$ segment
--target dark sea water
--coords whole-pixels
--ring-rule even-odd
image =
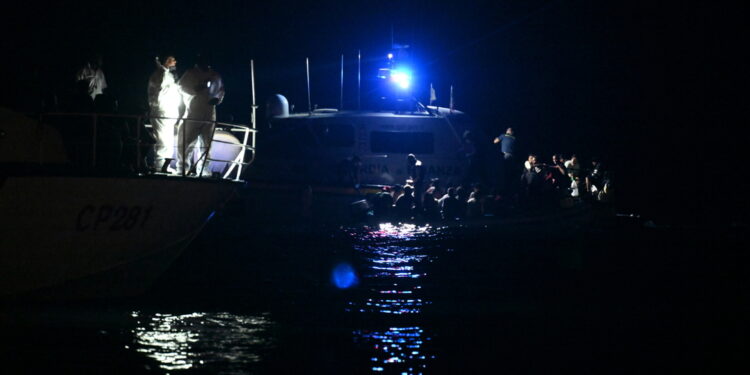
[[[390,224],[310,230],[298,227],[263,230],[220,217],[213,222],[143,297],[124,300],[38,305],[4,305],[0,310],[3,373],[253,374],[292,373],[378,374],[511,373],[680,373],[709,370],[719,373],[747,373],[748,344],[748,292],[746,232],[745,228],[645,228],[636,222],[622,221],[606,228],[461,226]]]

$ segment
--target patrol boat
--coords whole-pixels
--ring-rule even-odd
[[[268,127],[261,130],[258,139],[258,158],[247,172],[250,192],[247,197],[251,213],[265,221],[277,219],[281,222],[299,218],[335,223],[350,219],[352,211],[366,209],[365,196],[382,191],[382,187],[406,183],[408,176],[406,156],[413,153],[422,163],[425,183],[438,178],[443,186],[465,183],[471,161],[469,155],[476,151],[470,133],[478,139],[481,132],[466,114],[458,110],[421,104],[410,94],[411,72],[390,53],[384,67],[378,70],[377,75],[380,97],[376,98],[373,110],[310,109],[302,113],[290,113],[289,103],[283,95],[274,95],[267,103]]]
[[[292,223],[337,225],[365,218],[370,208],[373,195],[383,191],[383,187],[406,183],[410,175],[406,157],[412,153],[421,162],[422,184],[424,190],[433,179],[439,180],[442,187],[481,182],[489,184],[496,179],[493,163],[482,163],[489,153],[481,139],[488,139],[467,114],[453,108],[452,87],[449,108],[422,104],[412,96],[412,70],[403,59],[405,47],[390,53],[376,75],[375,101],[371,100],[374,110],[313,109],[309,97],[309,67],[308,72],[308,111],[300,113],[290,113],[290,105],[283,95],[274,95],[267,103],[267,128],[260,130],[257,146],[258,156],[251,169],[247,170],[248,189],[245,198],[247,211],[252,218],[263,223],[265,228]],[[589,206],[579,201],[565,200],[560,205],[535,213],[518,210],[502,213],[502,218],[492,218],[494,223],[506,227],[523,224],[574,222],[573,218],[588,221]],[[343,108],[343,87],[342,83],[340,107]],[[435,96],[430,84],[430,101]]]
[[[48,115],[35,119],[0,108],[0,224],[0,298],[77,299],[130,296],[143,292],[173,261],[244,182],[239,179],[239,169],[245,164],[239,156],[245,157],[247,140],[254,136],[253,129],[247,126],[216,123],[223,133],[238,132],[245,143],[235,146],[234,158],[219,160],[213,155],[217,163],[228,163],[227,174],[204,178],[145,172],[137,166],[146,147],[141,147],[139,133],[131,144],[119,145],[122,154],[138,155],[135,170],[118,170],[122,164],[111,163],[111,150],[119,146],[106,141],[114,131],[124,124],[135,125],[125,127],[140,133],[143,119],[137,116],[82,114]]]

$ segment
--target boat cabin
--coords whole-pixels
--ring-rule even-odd
[[[426,179],[437,178],[446,183],[458,183],[463,179],[467,169],[467,146],[463,135],[469,125],[467,117],[458,111],[451,112],[433,107],[421,112],[400,113],[388,112],[319,110],[308,113],[271,118],[268,127],[258,134],[258,156],[253,167],[248,171],[250,179],[262,180],[272,182],[284,182],[340,186],[404,184],[407,178],[407,154],[413,154],[423,163]]]

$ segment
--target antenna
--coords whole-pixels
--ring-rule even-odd
[[[358,110],[361,110],[361,50],[358,50],[358,72],[357,76],[358,78],[357,85],[358,89],[357,94],[357,106]]]
[[[454,96],[453,85],[451,85],[450,88],[450,112],[452,115],[454,108]]]
[[[258,106],[256,103],[255,80],[254,67],[254,60],[251,59],[250,65],[251,69],[251,78],[252,100],[252,118],[251,118],[253,130],[257,129],[256,121],[256,113]],[[251,143],[252,151],[250,164],[255,160],[256,152],[255,154],[256,144],[256,133],[252,132],[252,139]],[[241,172],[241,165],[238,165],[237,168],[238,172],[237,179],[239,179]],[[243,144],[247,144],[248,133],[245,133],[244,137]],[[245,150],[243,147],[242,154],[242,161],[244,161]]]
[[[310,82],[309,60],[309,58],[306,58],[306,63],[307,83],[307,89],[308,105],[308,109],[309,115],[312,115],[311,99]]]
[[[344,80],[344,56],[345,55],[341,54],[341,60],[340,81],[340,105],[339,110],[343,110],[343,100]]]
[[[252,99],[252,103],[251,122],[253,129],[256,129],[256,111],[258,106],[256,104],[255,86],[254,67],[254,60],[250,59],[251,79],[251,85]]]

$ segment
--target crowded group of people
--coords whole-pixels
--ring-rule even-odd
[[[566,159],[562,154],[552,154],[549,163],[544,163],[536,154],[531,154],[522,162],[515,160],[515,138],[512,128],[508,128],[505,133],[495,138],[494,143],[500,144],[501,153],[497,162],[497,173],[494,183],[488,184],[473,182],[444,186],[438,178],[426,180],[424,164],[413,154],[408,154],[406,162],[407,179],[404,184],[383,187],[382,191],[370,197],[372,212],[377,218],[396,219],[453,220],[486,216],[502,216],[514,210],[552,208],[574,204],[578,201],[586,200],[605,202],[611,198],[611,176],[598,158],[592,158],[587,166],[582,165],[575,153]]]
[[[577,155],[573,154],[567,159],[560,153],[552,154],[549,163],[542,162],[536,154],[529,154],[523,165],[520,175],[520,184],[517,183],[519,161],[515,158],[516,139],[512,128],[507,128],[506,132],[494,139],[494,143],[500,144],[502,156],[499,165],[499,180],[497,184],[500,193],[507,196],[516,194],[521,204],[536,204],[545,200],[556,200],[567,197],[576,198],[586,198],[591,197],[598,201],[606,201],[611,188],[609,173],[605,172],[602,162],[596,157],[592,158],[588,167],[583,167],[579,161]]]
[[[220,74],[212,69],[207,58],[201,55],[197,56],[195,65],[178,78],[176,73],[177,59],[172,55],[166,55],[155,60],[155,69],[150,77],[147,90],[150,122],[152,126],[153,149],[148,151],[147,163],[151,169],[168,173],[202,173],[210,176],[206,155],[202,155],[198,150],[205,150],[211,139],[216,118],[216,108],[223,100],[225,91]],[[84,113],[93,112],[111,114],[117,112],[116,103],[106,91],[108,86],[102,67],[102,57],[94,54],[76,74],[76,83],[72,103],[69,107],[73,112]],[[176,158],[175,168],[171,167],[171,161]]]
[[[597,201],[608,201],[611,188],[610,174],[604,170],[602,162],[597,158],[592,158],[588,167],[582,167],[578,159],[577,155],[573,154],[567,161],[562,154],[553,154],[550,159],[550,163],[541,163],[536,155],[530,154],[524,164],[523,172],[521,176],[521,199],[530,200],[548,198],[552,199],[569,197],[574,198],[591,198]]]

